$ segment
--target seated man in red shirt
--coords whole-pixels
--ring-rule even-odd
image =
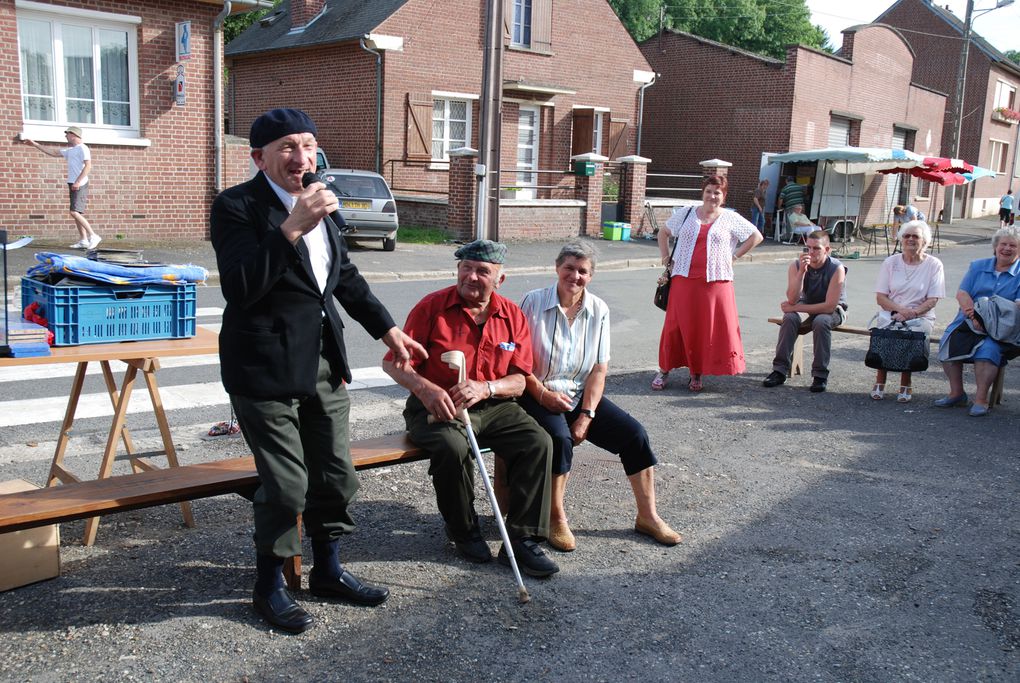
[[[389,353],[383,360],[383,369],[402,386],[411,391],[404,412],[410,440],[430,454],[430,473],[447,533],[461,556],[472,562],[489,562],[492,557],[488,544],[483,540],[474,508],[474,460],[463,426],[456,419],[457,410],[467,408],[480,446],[491,448],[505,461],[510,495],[506,513],[506,527],[521,572],[544,578],[558,572],[558,567],[537,544],[548,534],[552,443],[547,433],[513,399],[523,393],[526,377],[532,370],[531,334],[526,320],[518,305],[495,293],[504,280],[505,244],[479,239],[458,249],[457,284],[426,295],[410,312],[403,331],[428,350],[428,359],[412,361],[410,368],[397,369]],[[455,350],[464,352],[466,381],[458,382],[458,373],[441,360],[442,353]],[[505,549],[500,548],[499,562],[510,565]]]

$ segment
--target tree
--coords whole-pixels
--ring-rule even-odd
[[[227,44],[239,35],[252,24],[275,11],[281,0],[274,0],[274,6],[271,8],[260,9],[239,14],[231,15],[224,20],[223,30],[224,36],[224,44]]]
[[[636,40],[641,41],[657,33],[661,10],[664,28],[673,28],[757,53],[778,58],[784,57],[788,44],[799,44],[830,50],[827,33],[820,27],[810,23],[810,12],[803,0],[727,0],[723,3],[705,3],[701,0],[608,0]]]
[[[1003,54],[1009,59],[1015,63],[1020,64],[1020,50],[1008,50]]]

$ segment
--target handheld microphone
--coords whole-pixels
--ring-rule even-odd
[[[347,226],[345,221],[338,210],[331,213],[326,217],[334,224],[335,228],[342,234],[347,232]],[[321,182],[320,176],[312,172],[305,172],[302,177],[302,186],[306,188],[316,182]]]

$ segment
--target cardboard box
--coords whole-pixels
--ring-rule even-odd
[[[40,581],[57,577],[60,573],[59,544],[59,532],[57,524],[47,526],[0,534],[0,591],[5,591]],[[0,483],[0,495],[39,488],[27,481],[18,479]]]

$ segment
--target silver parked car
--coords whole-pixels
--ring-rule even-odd
[[[395,250],[398,221],[395,200],[389,187],[382,175],[369,171],[346,169],[326,169],[320,173],[320,178],[338,198],[340,202],[339,210],[347,225],[345,234],[348,239],[381,239],[384,252]]]

